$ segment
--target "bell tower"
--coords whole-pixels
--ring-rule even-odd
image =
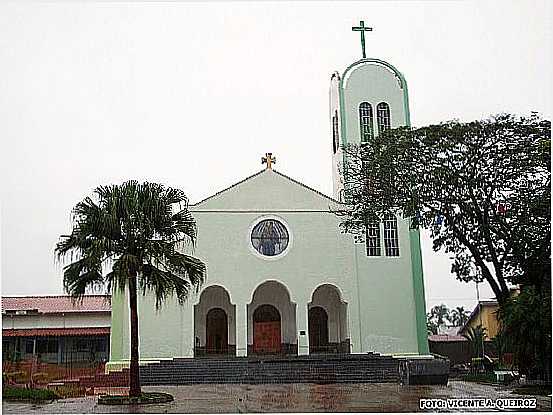
[[[386,129],[410,125],[408,96],[407,85],[404,77],[394,66],[382,60],[374,58],[366,58],[365,45],[365,32],[372,31],[372,28],[365,27],[362,20],[359,26],[352,27],[352,31],[359,31],[361,35],[362,58],[348,66],[342,74],[335,72],[331,75],[329,101],[329,109],[332,143],[333,185],[333,197],[340,201],[344,199],[343,167],[347,156],[342,149],[349,144],[358,144],[369,141]]]

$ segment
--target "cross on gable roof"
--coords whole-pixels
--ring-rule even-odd
[[[331,206],[336,206],[340,202],[296,180],[273,169],[264,169],[190,206],[192,211],[221,210],[301,210],[328,211]]]

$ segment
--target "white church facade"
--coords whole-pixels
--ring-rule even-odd
[[[304,355],[320,353],[362,353],[373,352],[395,355],[428,355],[421,255],[418,231],[409,229],[409,219],[390,217],[367,231],[366,240],[361,243],[339,230],[340,219],[332,212],[340,203],[343,191],[338,165],[344,160],[343,145],[369,140],[383,130],[409,124],[409,109],[407,87],[404,77],[391,64],[375,59],[362,59],[349,66],[343,74],[335,73],[331,79],[330,94],[334,195],[327,196],[274,169],[269,154],[267,168],[190,207],[199,229],[194,254],[206,263],[208,276],[205,284],[182,306],[170,301],[156,312],[154,296],[139,297],[140,359],[144,362],[175,358],[190,358],[204,356]],[[114,292],[112,300],[112,322],[109,370],[127,366],[130,357],[129,310],[125,296]]]

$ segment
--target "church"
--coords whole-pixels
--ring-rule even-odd
[[[364,26],[362,22],[359,30],[362,36],[363,58],[353,63],[341,73],[335,72],[330,78],[329,133],[328,148],[333,160],[333,195],[326,195],[301,183],[301,179],[290,177],[275,168],[275,158],[269,153],[262,159],[264,169],[189,207],[199,227],[194,254],[207,265],[207,279],[197,294],[192,294],[183,307],[170,300],[157,312],[153,296],[139,296],[140,363],[145,363],[177,358],[284,355],[289,356],[321,354],[365,354],[370,352],[395,356],[428,356],[423,276],[419,232],[409,228],[409,219],[393,216],[386,217],[383,222],[369,226],[362,242],[339,230],[340,218],[333,213],[345,196],[339,166],[346,156],[342,149],[347,144],[368,141],[384,130],[410,124],[407,84],[403,75],[392,65],[382,60],[364,57]],[[107,372],[129,366],[130,340],[128,302],[124,294],[114,293],[112,299],[111,345]]]

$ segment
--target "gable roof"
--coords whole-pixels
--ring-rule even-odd
[[[63,295],[55,295],[53,296],[30,296],[8,297],[2,297],[1,303],[2,309],[2,314],[10,312],[23,314],[25,312],[49,314],[47,313],[75,313],[98,312],[111,312],[111,297],[108,295],[87,295],[82,297],[82,300],[75,301],[71,296]]]
[[[476,305],[471,314],[465,323],[459,330],[460,334],[465,332],[469,326],[472,321],[478,316],[481,311],[482,307],[498,307],[498,302],[495,300],[482,300]]]
[[[192,210],[229,209],[262,209],[260,205],[266,205],[266,203],[254,203],[269,199],[258,190],[265,190],[268,186],[272,186],[277,193],[280,189],[280,194],[290,196],[290,200],[286,200],[286,206],[292,209],[302,209],[327,210],[331,205],[340,204],[340,202],[327,195],[304,184],[288,176],[273,169],[263,169],[240,181],[194,204],[190,205]],[[245,196],[249,193],[244,200],[239,202],[240,196]],[[237,206],[241,202],[246,202],[241,206]],[[268,205],[264,207],[269,209],[272,207]],[[259,188],[255,188],[259,183]]]

